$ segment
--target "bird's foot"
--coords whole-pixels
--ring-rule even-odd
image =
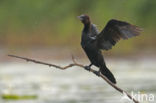
[[[91,70],[90,66],[85,66],[85,68],[84,66],[85,70],[90,71]]]
[[[100,71],[96,71],[93,73],[99,77],[100,75]]]

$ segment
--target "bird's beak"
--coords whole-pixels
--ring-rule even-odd
[[[82,21],[83,20],[82,16],[77,16],[78,19]]]

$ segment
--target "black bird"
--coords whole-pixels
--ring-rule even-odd
[[[109,21],[108,22],[105,27],[101,32],[98,32],[98,30],[96,27],[96,25],[91,23],[90,18],[88,15],[80,15],[78,17],[84,25],[83,31],[82,32],[81,41],[81,45],[89,59],[91,63],[90,65],[85,67],[85,69],[90,70],[90,68],[93,64],[94,65],[99,68],[99,71],[95,73],[99,76],[101,74],[99,74],[100,72],[109,79],[112,83],[116,84],[116,80],[114,76],[111,72],[106,66],[103,56],[101,52],[101,50],[108,50],[112,48],[120,39],[126,39],[130,38],[134,36],[138,36],[140,33],[141,29],[138,27],[134,25],[130,24],[126,22],[113,19]]]

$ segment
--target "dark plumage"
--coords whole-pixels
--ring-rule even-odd
[[[98,32],[98,31],[95,25],[91,23],[90,19],[88,15],[82,15],[77,17],[83,22],[84,26],[82,33],[81,41],[81,45],[89,59],[91,63],[88,67],[87,65],[86,68],[88,71],[93,64],[99,68],[99,72],[97,72],[97,74],[98,76],[100,72],[108,78],[111,82],[116,83],[116,80],[110,70],[106,67],[103,56],[101,52],[101,50],[108,50],[112,48],[120,39],[127,39],[140,34],[140,28],[139,28],[136,26],[130,24],[126,22],[120,21],[113,19],[108,22],[105,27],[101,32]]]

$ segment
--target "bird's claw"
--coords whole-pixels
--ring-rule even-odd
[[[90,71],[91,70],[90,66],[85,66],[85,68],[84,66],[85,70]]]
[[[100,75],[100,71],[96,71],[93,73],[99,77]]]

